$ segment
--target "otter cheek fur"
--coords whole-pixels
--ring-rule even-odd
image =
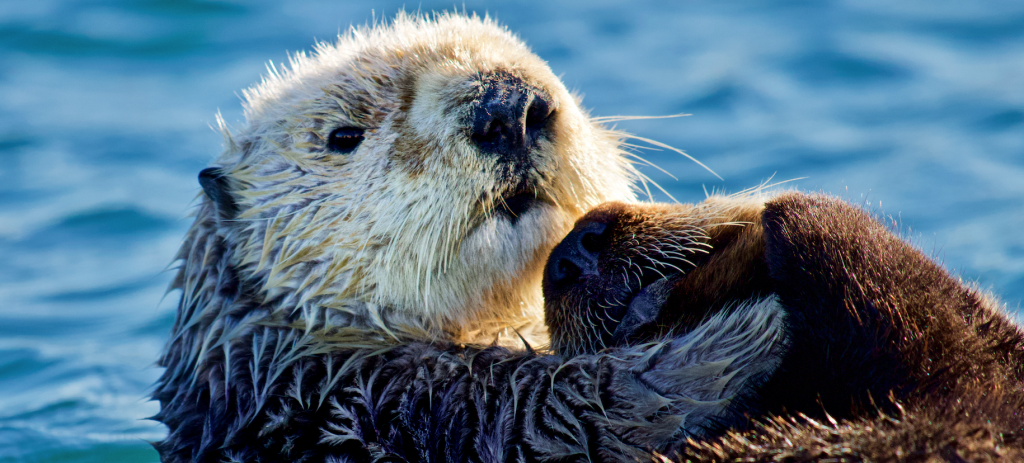
[[[214,240],[226,249],[220,257],[261,301],[259,311],[269,320],[308,329],[327,326],[467,341],[489,341],[512,326],[543,344],[540,284],[544,256],[583,211],[605,200],[633,200],[633,169],[620,153],[617,135],[591,122],[550,69],[513,35],[488,20],[442,14],[431,20],[401,15],[387,26],[356,30],[333,44],[320,44],[312,55],[297,54],[288,70],[272,72],[262,83],[246,91],[246,124],[233,132],[222,125],[227,149],[215,163],[220,182],[212,182],[180,256],[184,263],[181,287],[190,295],[202,281],[198,275],[213,264],[200,252]],[[333,133],[343,128],[363,138],[347,153],[331,147]],[[218,197],[230,197],[238,210],[225,216],[215,212]]]

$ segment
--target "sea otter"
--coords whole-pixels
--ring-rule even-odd
[[[594,373],[615,371],[621,381],[633,381],[629,368],[648,363],[638,351],[618,359],[577,359],[578,366],[521,347],[545,345],[540,285],[545,256],[583,212],[607,200],[633,201],[636,173],[620,145],[621,135],[590,119],[547,66],[513,35],[488,19],[446,13],[428,17],[400,15],[389,24],[353,30],[334,44],[320,44],[312,55],[296,54],[288,71],[273,69],[262,83],[244,92],[246,124],[232,132],[221,122],[226,150],[198,179],[203,191],[193,224],[178,255],[181,265],[171,288],[182,290],[177,316],[160,364],[166,368],[152,395],[162,406],[155,418],[169,427],[168,437],[155,445],[164,461],[253,461],[393,458],[504,460],[505,455],[571,455],[583,444],[567,442],[557,423],[522,412],[527,408],[565,407],[566,390],[549,391],[553,385],[595,383],[595,390],[616,384]],[[615,430],[637,423],[681,421],[695,408],[682,400],[678,416],[661,412],[666,397],[648,387],[622,387],[629,400],[608,403],[601,416],[622,416]],[[611,454],[636,453],[645,431],[629,431],[583,447]],[[695,407],[712,416],[718,404]],[[647,431],[667,440],[675,432]],[[552,365],[561,366],[558,378],[550,378]],[[520,350],[503,349],[511,338]]]
[[[995,300],[957,279],[861,209],[828,196],[788,193],[766,199],[756,195],[714,197],[695,205],[606,204],[588,213],[550,255],[544,283],[548,322],[554,348],[567,356],[588,354],[677,337],[696,330],[716,331],[739,324],[747,327],[735,341],[773,354],[739,367],[759,370],[716,420],[707,420],[709,436],[731,429],[722,439],[681,442],[654,450],[681,453],[681,459],[699,461],[1019,461],[1024,460],[1024,333]],[[782,318],[781,329],[761,323],[769,315]]]
[[[634,200],[633,183],[638,176],[620,146],[620,135],[591,120],[545,63],[512,34],[490,20],[448,13],[426,18],[401,14],[389,24],[356,29],[333,44],[320,44],[312,55],[295,54],[288,70],[272,70],[262,83],[244,92],[246,125],[233,132],[221,125],[227,145],[222,155],[198,177],[205,194],[178,257],[182,263],[172,287],[183,291],[177,319],[161,362],[166,369],[154,395],[163,404],[159,419],[170,426],[170,437],[159,446],[165,459],[190,458],[222,445],[226,436],[207,435],[227,420],[246,421],[246,408],[259,409],[267,398],[288,388],[279,375],[300,359],[330,351],[335,346],[428,340],[489,343],[524,337],[534,346],[546,343],[540,290],[541,270],[547,253],[584,211],[607,200]],[[209,424],[207,412],[228,413]],[[215,410],[231,404],[232,412]]]

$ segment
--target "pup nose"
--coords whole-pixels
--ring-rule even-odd
[[[598,275],[598,259],[602,251],[607,245],[603,237],[607,224],[596,222],[586,222],[577,225],[554,249],[549,257],[547,265],[547,277],[549,282],[558,285],[566,285],[574,283],[583,275]]]
[[[483,91],[481,98],[474,103],[472,132],[471,139],[485,153],[498,156],[500,161],[507,162],[520,163],[528,161],[529,150],[539,138],[545,135],[553,108],[550,97],[544,92],[524,82],[520,78],[504,72],[498,72],[484,79],[482,83]]]

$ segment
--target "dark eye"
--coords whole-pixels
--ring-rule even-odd
[[[364,129],[352,127],[342,127],[332,131],[328,137],[327,148],[331,151],[342,154],[348,154],[355,150],[364,139]]]

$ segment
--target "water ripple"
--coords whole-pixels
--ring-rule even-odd
[[[221,139],[210,127],[218,110],[231,125],[242,119],[237,91],[259,80],[267,60],[283,62],[288,51],[308,50],[315,39],[329,39],[349,26],[393,15],[404,2],[137,0],[35,0],[11,3],[0,10],[0,256],[0,461],[156,461],[156,454],[145,441],[160,439],[164,429],[145,419],[158,409],[144,397],[161,371],[153,365],[173,321],[175,293],[162,300],[171,276],[166,270],[189,223],[190,206],[199,191],[195,176],[220,150]],[[640,154],[679,177],[677,182],[651,169],[644,170],[683,202],[702,199],[704,188],[737,191],[773,176],[803,189],[828,191],[892,215],[914,242],[960,274],[1001,295],[1015,309],[1024,297],[1024,233],[1024,186],[1024,4],[1016,0],[822,2],[771,0],[757,3],[640,1],[627,8],[612,2],[539,2],[513,7],[469,1],[466,10],[491,13],[523,37],[573,89],[579,89],[595,116],[691,113],[686,118],[618,123],[620,128],[685,149],[724,176],[721,182],[676,154],[652,150]],[[423,3],[422,10],[451,7],[451,3]]]

